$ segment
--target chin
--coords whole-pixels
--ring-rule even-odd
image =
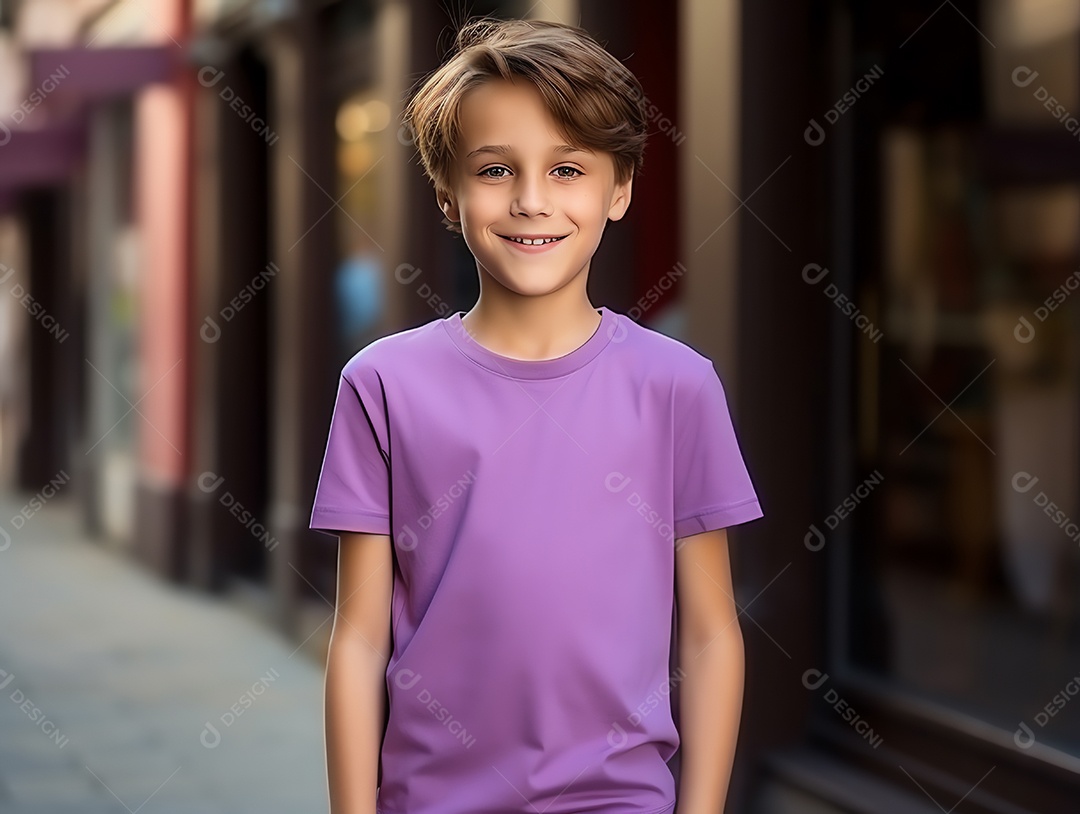
[[[561,281],[557,283],[536,281],[532,284],[522,281],[511,281],[496,278],[499,283],[505,288],[510,291],[521,296],[534,297],[544,296],[555,292],[563,287],[569,280]]]
[[[498,269],[499,264],[480,263],[488,276],[501,286],[515,293],[525,296],[535,296],[549,293],[560,289],[572,280],[576,275],[567,271],[562,263],[558,269],[546,269],[537,263],[533,269],[526,266],[515,268],[509,273],[502,270],[492,271],[493,267]]]

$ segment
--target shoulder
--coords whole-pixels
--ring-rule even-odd
[[[417,326],[386,335],[374,340],[353,354],[342,367],[340,375],[356,385],[369,384],[379,381],[392,371],[399,372],[424,365],[427,355],[438,346],[440,336],[445,330],[439,317]]]
[[[676,396],[691,399],[708,378],[716,376],[715,368],[711,359],[685,342],[637,322],[625,314],[619,313],[611,341],[617,353],[626,354],[628,363],[651,381],[668,381]]]

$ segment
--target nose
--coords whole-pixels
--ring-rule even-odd
[[[551,215],[551,203],[545,178],[539,178],[532,174],[523,172],[519,174],[514,190],[514,195],[511,205],[511,214],[528,216]]]

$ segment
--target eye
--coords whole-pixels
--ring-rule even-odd
[[[572,178],[576,176],[585,174],[576,168],[566,165],[557,168],[555,172],[559,172],[561,170],[569,170],[575,175],[561,175],[558,177],[567,178]]]
[[[501,166],[493,166],[484,169],[477,174],[483,177],[496,178],[501,178],[506,176],[500,175],[489,175],[490,171],[497,170],[506,171],[506,168]]]

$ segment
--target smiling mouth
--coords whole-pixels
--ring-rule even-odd
[[[559,237],[537,238],[532,239],[528,238],[516,237],[500,235],[501,238],[525,245],[543,245],[556,242],[566,238],[569,235],[564,235]]]

